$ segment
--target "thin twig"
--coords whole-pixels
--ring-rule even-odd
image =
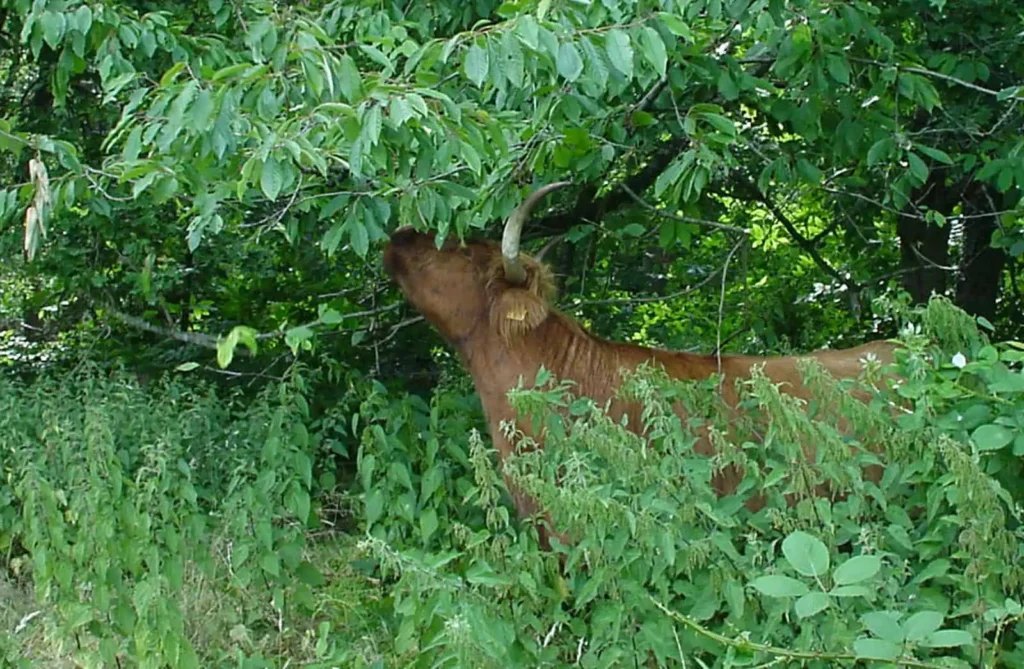
[[[800,233],[779,207],[766,196],[760,194],[760,198],[763,203],[797,243],[814,261],[820,268],[851,290],[858,290],[857,284],[841,274],[826,261],[821,255],[814,244]]]
[[[850,61],[875,65],[881,67],[894,67],[903,71],[941,79],[967,88],[993,96],[999,96],[1000,92],[980,86],[957,77],[927,69],[913,66],[907,66],[891,63],[886,63],[870,59],[854,57],[849,57]],[[1017,88],[1021,88],[1018,84]]]

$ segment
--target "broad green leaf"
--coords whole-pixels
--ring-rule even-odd
[[[907,155],[910,171],[916,177],[921,184],[928,180],[929,170],[923,160],[913,152],[909,152]]]
[[[796,168],[801,177],[809,183],[816,185],[820,184],[823,178],[823,174],[819,168],[803,157],[797,159]]]
[[[892,138],[886,137],[874,143],[869,150],[867,156],[867,165],[872,166],[885,159],[888,158],[894,146]]]
[[[850,69],[848,61],[845,57],[840,55],[831,54],[826,57],[826,66],[830,75],[839,83],[847,86],[850,82]]]
[[[854,641],[853,648],[856,655],[860,658],[870,659],[889,660],[895,659],[899,656],[901,649],[899,645],[885,640],[869,638],[861,638]]]
[[[489,69],[489,63],[486,51],[480,47],[478,43],[474,43],[469,49],[466,54],[464,64],[464,70],[466,75],[478,88],[482,86],[487,77]]]
[[[1015,437],[1014,432],[1005,426],[993,423],[980,426],[970,436],[980,451],[988,451],[1001,449],[1008,445]]]
[[[838,586],[829,591],[829,595],[833,597],[868,597],[873,591],[862,585],[841,585],[843,586]]]
[[[682,37],[686,40],[692,43],[694,39],[693,33],[689,26],[678,16],[665,12],[659,12],[657,15],[668,30],[678,37]]]
[[[438,518],[436,510],[432,507],[424,510],[420,517],[420,531],[422,540],[427,543],[438,527]]]
[[[332,325],[337,324],[343,321],[344,317],[335,309],[328,308],[323,310],[319,317],[320,322],[326,325]]]
[[[361,257],[365,257],[369,248],[369,240],[367,228],[363,221],[354,218],[349,220],[347,226],[349,233],[350,242],[354,251]]]
[[[214,106],[211,90],[204,88],[198,92],[191,110],[190,116],[193,128],[200,133],[205,132],[209,129]]]
[[[466,580],[470,583],[490,587],[502,586],[512,584],[507,576],[499,575],[488,562],[482,559],[477,559],[466,572]]]
[[[900,644],[904,641],[904,633],[899,621],[899,616],[896,612],[890,611],[872,611],[861,616],[861,621],[868,630],[877,637],[893,643]]]
[[[736,84],[733,80],[728,69],[724,67],[720,73],[717,84],[719,92],[726,100],[736,100],[739,96],[739,90]]]
[[[828,572],[830,560],[827,548],[819,539],[803,531],[795,531],[783,540],[782,549],[786,558],[794,569],[803,575],[819,577],[824,575]]]
[[[799,597],[807,594],[809,590],[806,584],[793,578],[782,575],[768,575],[757,578],[749,584],[763,594],[774,597]]]
[[[799,618],[805,618],[820,612],[829,606],[831,602],[830,597],[824,593],[819,591],[815,591],[807,594],[796,600],[794,608]]]
[[[402,96],[396,96],[391,98],[389,106],[389,117],[394,125],[398,128],[408,120],[413,117],[413,112],[406,98]]]
[[[652,65],[657,73],[661,76],[665,76],[667,65],[667,54],[665,45],[659,33],[654,29],[649,26],[645,26],[640,34],[640,44],[644,58]]]
[[[700,115],[711,124],[718,131],[730,137],[735,137],[737,134],[736,129],[732,121],[726,117],[715,113],[705,112]]]
[[[971,634],[964,630],[940,630],[931,634],[922,641],[919,645],[929,647],[941,648],[962,646],[972,644],[974,640]]]
[[[66,20],[63,13],[54,11],[45,11],[39,19],[43,29],[43,37],[49,47],[56,51],[64,34],[66,26]]]
[[[280,193],[284,179],[281,167],[279,163],[275,157],[271,156],[263,162],[260,175],[260,186],[263,193],[268,200],[275,200]]]
[[[634,52],[628,35],[622,29],[614,28],[606,33],[606,52],[612,65],[627,78],[632,78],[634,69]]]
[[[918,642],[935,632],[942,626],[944,616],[940,613],[933,611],[921,611],[914,614],[903,623],[904,634],[906,641],[913,642]]]
[[[933,159],[948,165],[953,165],[953,160],[949,155],[943,151],[935,148],[916,143],[915,142],[914,148]]]
[[[340,244],[344,231],[344,224],[339,222],[333,225],[324,236],[321,242],[321,247],[328,256],[333,256]]]
[[[575,82],[579,77],[583,70],[583,63],[579,53],[574,44],[570,42],[563,42],[559,47],[558,56],[556,65],[559,74],[568,81]]]
[[[860,555],[849,559],[835,569],[833,579],[836,585],[849,585],[867,580],[875,576],[881,568],[881,559],[875,555]]]

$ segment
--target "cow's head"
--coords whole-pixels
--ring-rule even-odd
[[[536,204],[548,193],[569,183],[559,182],[540,188],[526,199],[507,219],[501,245],[481,240],[461,244],[451,238],[438,250],[432,235],[407,227],[394,232],[384,252],[384,266],[389,275],[395,280],[411,304],[452,343],[460,344],[489,326],[507,341],[523,335],[542,323],[549,313],[549,302],[554,296],[554,282],[550,268],[536,260],[519,252],[519,241],[522,228]]]

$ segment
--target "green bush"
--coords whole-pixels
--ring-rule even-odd
[[[220,397],[208,387],[169,380],[145,391],[119,375],[109,379],[91,370],[63,379],[44,378],[29,386],[0,380],[0,546],[9,579],[31,584],[40,614],[31,624],[47,639],[46,650],[85,666],[205,666],[226,661],[239,662],[260,645],[251,639],[267,634],[283,639],[284,623],[307,617],[318,605],[312,590],[324,582],[317,565],[311,564],[306,529],[313,516],[311,494],[318,437],[308,431],[309,418],[300,371],[294,367],[286,383],[267,388],[254,402]],[[32,659],[33,652],[23,641],[21,650],[8,656]]]
[[[365,490],[366,551],[392,585],[397,651],[416,657],[415,666],[616,666],[624,663],[663,666],[739,666],[797,662],[819,667],[898,659],[907,667],[1024,665],[1024,529],[1021,524],[1024,399],[1021,344],[992,345],[968,317],[940,299],[920,310],[887,305],[906,320],[897,368],[904,380],[891,392],[875,392],[867,405],[847,398],[850,382],[838,383],[810,363],[802,371],[821,399],[803,411],[760,374],[741,388],[749,419],[728,423],[707,382],[673,382],[651,369],[638,371],[622,389],[643,402],[646,442],[627,431],[586,398],[573,397],[571,384],[542,372],[534,385],[509,394],[518,409],[548,427],[545,449],[512,456],[499,468],[451,394],[440,393],[431,405],[376,396],[364,403],[358,479]],[[531,492],[578,541],[549,554],[538,550],[531,526],[513,522],[500,480],[503,473]],[[670,408],[676,400],[710,421],[718,455],[706,459],[691,450],[701,418],[682,425]],[[747,475],[736,494],[719,499],[709,486],[712,471],[732,463],[742,464]],[[869,452],[877,452],[885,470],[878,484],[861,477],[862,465],[877,461]],[[763,488],[767,506],[753,514],[743,506],[747,498]],[[833,501],[807,492],[825,482],[844,497]],[[857,384],[863,389],[884,370],[870,363]],[[799,445],[814,442],[819,459],[809,463]],[[853,425],[845,435],[834,427],[843,419]],[[763,441],[742,437],[762,429]],[[868,451],[851,455],[851,443]]]

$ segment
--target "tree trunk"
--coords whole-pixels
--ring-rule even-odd
[[[991,247],[992,234],[997,228],[995,216],[967,220],[964,231],[963,248],[955,299],[957,305],[973,316],[981,316],[991,321],[995,319],[997,298],[1000,292],[1002,274],[1006,260],[1005,250]]]
[[[949,225],[938,226],[916,218],[901,217],[897,224],[897,230],[901,244],[901,259],[902,281],[904,289],[910,294],[915,303],[925,303],[933,294],[943,294],[948,287],[947,277],[949,261],[949,241],[950,229]]]

